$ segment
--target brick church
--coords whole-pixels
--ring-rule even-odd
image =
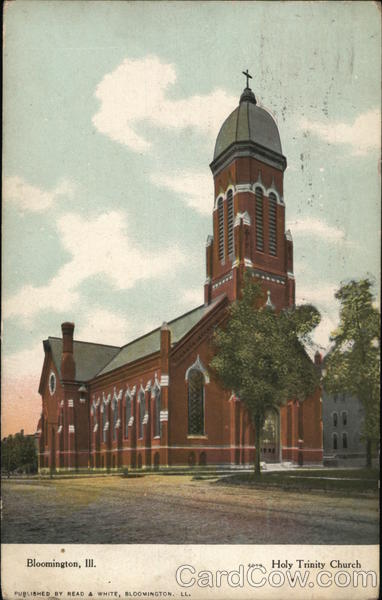
[[[40,470],[72,470],[138,468],[157,468],[211,465],[237,467],[253,464],[255,452],[253,427],[247,411],[238,397],[222,389],[208,367],[212,357],[211,340],[214,329],[225,321],[229,304],[239,297],[244,271],[249,270],[262,284],[267,300],[277,311],[293,305],[295,301],[295,280],[293,272],[293,243],[290,231],[285,231],[285,205],[283,191],[283,176],[287,162],[282,152],[278,128],[270,113],[258,105],[247,79],[247,86],[241,95],[239,105],[224,122],[217,137],[211,169],[214,178],[213,231],[206,244],[206,279],[204,287],[204,304],[121,347],[73,340],[74,323],[62,323],[62,338],[50,337],[43,342],[45,356],[39,389],[42,399],[42,411],[38,426]],[[261,460],[267,462],[287,461],[298,464],[321,464],[323,455],[320,389],[300,403],[292,399],[278,411],[269,412],[264,427]]]

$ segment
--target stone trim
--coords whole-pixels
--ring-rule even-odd
[[[165,387],[169,386],[169,375],[166,374],[162,374],[160,380],[160,385],[161,387]]]
[[[160,411],[160,422],[164,422],[168,421],[168,410],[166,409]]]
[[[210,381],[210,380],[208,372],[202,363],[199,354],[198,354],[196,359],[194,363],[187,369],[185,376],[185,380],[188,381],[189,374],[192,369],[194,369],[199,370],[204,376],[205,382],[207,385]]]

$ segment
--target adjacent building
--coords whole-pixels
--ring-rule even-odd
[[[323,435],[324,457],[325,462],[335,464],[350,465],[358,463],[364,464],[366,453],[365,444],[362,439],[362,428],[364,417],[364,411],[362,406],[358,399],[346,393],[334,394],[329,394],[323,391],[322,399],[323,419]]]

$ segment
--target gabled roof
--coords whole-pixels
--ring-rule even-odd
[[[99,344],[79,341],[74,341],[73,346],[75,365],[76,363],[76,381],[87,381],[91,379],[120,351],[120,347]],[[62,338],[50,337],[44,342],[44,346],[48,345],[51,350],[54,363],[61,379],[61,368]]]
[[[98,375],[102,375],[136,360],[160,351],[160,326],[158,328],[131,342],[121,348],[119,353],[111,359],[111,361],[99,371]],[[215,308],[218,303],[222,300],[222,295],[213,301],[210,305],[202,305],[194,309],[167,323],[167,326],[171,333],[171,343],[173,345],[180,341],[202,318]]]

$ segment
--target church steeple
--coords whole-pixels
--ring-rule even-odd
[[[249,73],[247,68],[247,70],[242,72],[244,76],[245,74],[246,80],[246,87],[241,95],[240,99],[240,103],[244,102],[248,102],[252,103],[256,105],[257,103],[255,95],[249,86],[249,79],[252,79],[252,77]]]
[[[231,301],[239,296],[244,270],[250,269],[253,275],[266,284],[265,290],[270,290],[276,311],[294,304],[293,245],[290,232],[285,233],[285,207],[283,195],[283,174],[286,167],[286,159],[283,155],[277,125],[270,113],[258,105],[255,95],[249,86],[250,75],[247,68],[243,73],[247,79],[246,87],[241,95],[239,105],[224,122],[217,137],[213,160],[210,166],[214,177],[215,197],[213,213],[213,238],[209,237],[206,250],[207,276],[205,287],[205,302],[210,303],[213,298],[225,292]]]

